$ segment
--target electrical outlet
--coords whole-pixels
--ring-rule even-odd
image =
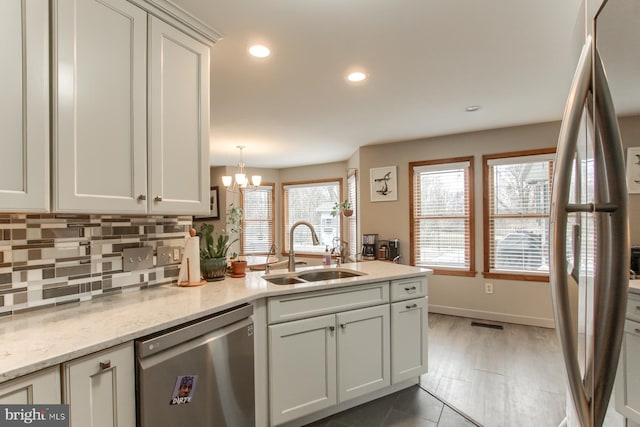
[[[172,264],[176,264],[180,262],[182,253],[182,248],[173,246],[162,246],[157,248],[157,266],[162,266]]]
[[[489,294],[493,294],[493,284],[491,283],[485,283],[485,293]]]

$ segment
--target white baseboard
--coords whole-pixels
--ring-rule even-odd
[[[455,307],[429,304],[429,312],[483,320],[502,322],[549,328],[555,328],[554,318],[543,318],[511,314],[478,310],[467,309]]]

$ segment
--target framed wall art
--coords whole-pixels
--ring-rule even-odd
[[[219,186],[210,186],[210,216],[195,216],[194,219],[199,221],[206,220],[220,220],[219,209],[219,203],[218,194]]]
[[[629,147],[627,150],[627,154],[626,171],[628,192],[631,194],[635,194],[640,193],[640,147]]]
[[[398,199],[397,188],[398,188],[397,181],[397,170],[396,166],[387,166],[389,167],[370,168],[370,188],[371,202],[390,201],[394,201]]]

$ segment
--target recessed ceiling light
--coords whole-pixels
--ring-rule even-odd
[[[366,73],[359,71],[355,71],[357,72],[352,72],[347,75],[347,80],[351,82],[359,82],[364,81],[368,77]]]
[[[465,109],[466,112],[473,112],[478,111],[481,107],[478,105],[470,105],[472,106],[467,106]]]
[[[249,52],[252,56],[260,58],[268,57],[271,53],[269,48],[265,46],[261,45],[254,45],[249,48]]]

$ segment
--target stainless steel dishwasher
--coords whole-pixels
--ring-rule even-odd
[[[243,305],[165,331],[135,340],[138,423],[139,427],[176,427],[180,426],[199,427],[227,426],[232,427],[255,426],[253,323],[251,319],[253,306]]]

